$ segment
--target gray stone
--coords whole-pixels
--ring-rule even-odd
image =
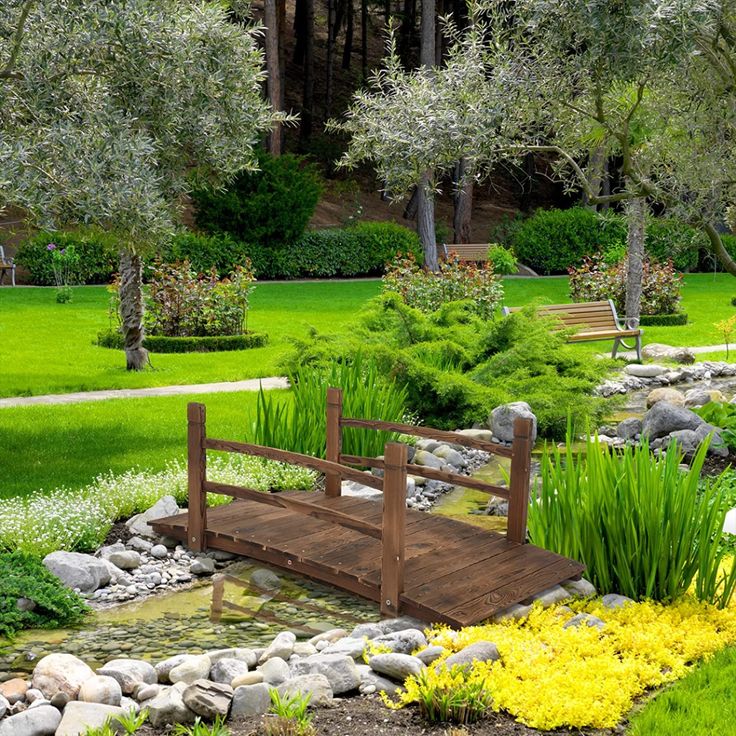
[[[314,674],[323,674],[329,682],[334,695],[339,695],[356,689],[360,683],[360,677],[354,660],[351,656],[336,654],[321,654],[294,661],[291,671],[293,675]]]
[[[0,736],[54,736],[62,717],[60,712],[52,706],[44,704],[11,716],[0,721]]]
[[[124,709],[118,706],[89,702],[80,702],[72,701],[64,708],[61,721],[54,736],[84,736],[88,729],[95,729],[104,726],[108,719],[126,715]]]
[[[537,432],[537,420],[530,407],[526,402],[518,401],[498,406],[492,410],[489,422],[490,426],[495,437],[504,442],[512,442],[514,434],[513,431],[514,423],[517,418],[527,418],[532,419],[532,443],[536,440]]]
[[[604,621],[597,617],[587,613],[581,612],[576,615],[564,624],[562,628],[577,628],[584,625],[591,628],[603,629],[605,625]]]
[[[684,402],[686,407],[699,407],[711,402],[712,400],[711,396],[706,390],[700,389],[690,389],[685,393]]]
[[[33,611],[37,607],[37,603],[35,601],[25,597],[19,597],[16,602],[16,607],[19,611],[24,612],[29,612]]]
[[[224,659],[234,659],[245,663],[250,668],[254,667],[258,661],[258,657],[255,650],[248,648],[239,648],[231,648],[214,650],[210,650],[206,652],[213,665],[218,662]]]
[[[186,662],[198,659],[198,655],[182,654],[177,654],[155,665],[155,669],[159,682],[164,683],[170,683],[169,675],[172,669]]]
[[[374,637],[382,635],[384,632],[378,625],[373,623],[369,624],[358,624],[350,634],[350,638],[362,638],[373,639]]]
[[[257,683],[259,684],[248,685],[237,687],[234,692],[230,713],[231,718],[246,718],[261,715],[265,713],[269,710],[271,704],[270,689],[268,685],[264,683]]]
[[[444,663],[448,668],[457,665],[463,666],[470,665],[475,661],[482,662],[490,662],[497,661],[500,657],[497,647],[494,643],[487,641],[478,641],[467,646],[463,649],[449,656]]]
[[[397,632],[394,632],[375,637],[374,642],[379,645],[388,646],[392,652],[410,654],[416,650],[427,646],[427,641],[422,631],[415,629],[408,629]]]
[[[728,456],[729,452],[728,448],[723,439],[719,428],[705,422],[694,431],[700,444],[710,435],[710,443],[708,447],[708,453],[724,457]]]
[[[168,555],[168,550],[165,545],[161,544],[157,544],[152,547],[150,551],[151,556],[157,559],[165,559]]]
[[[318,652],[317,648],[311,644],[307,642],[299,642],[297,641],[294,646],[293,656],[304,657],[312,656]]]
[[[258,568],[251,573],[250,581],[253,585],[266,591],[278,591],[281,587],[281,580],[277,574],[270,570],[265,568]]]
[[[230,684],[235,678],[248,672],[248,665],[243,661],[236,659],[224,658],[214,663],[210,671],[209,679],[216,683]]]
[[[323,675],[318,673],[299,675],[290,679],[278,686],[277,690],[280,696],[292,697],[296,695],[304,696],[309,695],[309,705],[315,707],[323,707],[331,705],[333,698],[333,693],[328,679]]]
[[[458,430],[457,433],[479,440],[488,442],[492,442],[493,438],[493,432],[490,430],[477,428],[479,429],[466,429]]]
[[[590,597],[595,596],[597,592],[595,586],[587,580],[583,578],[579,580],[571,580],[565,581],[561,584],[571,596],[582,597]]]
[[[463,456],[458,451],[447,445],[442,444],[434,450],[433,454],[443,460],[447,463],[457,468],[464,468],[467,466],[467,462]]]
[[[172,668],[169,672],[169,679],[173,684],[182,683],[191,684],[197,680],[207,678],[212,665],[210,657],[206,655],[200,655],[193,658],[189,658]]]
[[[215,569],[215,561],[208,557],[200,557],[192,562],[189,569],[192,574],[199,575],[208,575],[214,573]]]
[[[156,538],[156,534],[148,522],[167,517],[177,515],[180,511],[175,499],[172,495],[167,495],[158,500],[155,504],[143,513],[134,516],[126,522],[126,527],[135,535],[146,538]]]
[[[151,684],[156,683],[158,679],[156,671],[152,665],[144,660],[132,659],[116,659],[107,663],[98,670],[98,674],[108,676],[114,679],[120,684],[123,694],[128,695],[132,694],[138,684],[142,683]]]
[[[513,604],[507,608],[500,611],[493,615],[492,620],[495,622],[499,622],[507,620],[519,620],[528,616],[532,609],[532,605]]]
[[[613,610],[634,602],[633,600],[625,596],[617,594],[607,594],[601,597],[601,602],[604,607]]]
[[[182,693],[182,698],[186,706],[196,714],[208,720],[213,720],[219,716],[223,718],[227,716],[234,693],[229,684],[217,683],[202,679],[194,682]]]
[[[141,683],[134,693],[135,698],[140,702],[144,702],[156,697],[161,691],[161,686],[158,684],[145,684]]]
[[[649,343],[642,348],[642,356],[647,359],[654,360],[668,360],[682,364],[691,364],[695,362],[695,355],[690,349],[682,347],[674,347],[663,344],[655,343]]]
[[[414,655],[426,665],[431,664],[446,653],[446,649],[444,647],[436,645],[431,645]]]
[[[27,704],[32,704],[37,701],[41,700],[41,701],[45,700],[45,696],[41,690],[34,688],[29,688],[26,693],[25,699]]]
[[[675,431],[686,429],[693,430],[705,423],[703,419],[688,409],[676,406],[663,401],[657,403],[645,414],[642,424],[642,435],[652,439],[662,438]]]
[[[9,702],[4,696],[0,695],[0,719],[4,718],[3,717],[10,708],[11,704]]]
[[[42,658],[35,666],[32,681],[33,687],[41,691],[45,697],[50,698],[58,692],[62,692],[68,695],[70,699],[76,699],[82,684],[95,674],[92,669],[81,660],[71,654],[61,653],[53,653]]]
[[[66,705],[70,702],[70,696],[63,692],[58,692],[52,696],[48,702],[59,710],[63,710]]]
[[[148,541],[136,536],[129,539],[126,543],[126,547],[135,550],[139,552],[147,553],[151,554],[154,546],[150,541]]]
[[[676,444],[679,450],[683,453],[685,457],[691,457],[696,453],[701,441],[698,435],[695,431],[686,429],[672,432],[664,439],[663,447],[668,447]]]
[[[119,681],[109,676],[97,675],[84,681],[79,691],[78,700],[89,703],[94,703],[115,706],[120,706],[122,695],[122,691]]]
[[[273,657],[278,657],[286,661],[293,652],[293,648],[297,637],[292,632],[286,631],[278,634],[271,643],[265,650],[259,659],[260,664],[264,663],[269,659]]]
[[[369,664],[371,669],[390,678],[403,682],[407,677],[419,674],[426,665],[419,658],[405,654],[388,653],[375,655],[369,659]]]
[[[438,441],[430,438],[418,438],[415,444],[415,449],[432,453],[442,444]]]
[[[348,636],[347,630],[340,628],[334,628],[316,635],[309,639],[308,643],[315,645],[320,642],[325,641],[329,643],[333,643]]]
[[[117,567],[123,570],[128,570],[137,569],[141,564],[141,558],[139,553],[133,550],[128,550],[124,549],[121,551],[113,551],[105,555],[105,559]]]
[[[361,680],[359,687],[359,692],[363,695],[368,695],[383,692],[390,696],[394,696],[399,692],[403,690],[400,685],[385,677],[375,672],[368,665],[358,665]]]
[[[447,465],[445,461],[431,453],[425,450],[417,450],[415,454],[414,463],[418,465],[435,469],[440,469]]]
[[[71,552],[57,551],[49,554],[44,558],[43,563],[48,570],[61,580],[63,584],[72,589],[78,589],[83,593],[92,593],[99,588],[108,584],[111,578],[107,565],[101,560],[86,554]]]
[[[241,686],[256,684],[263,682],[263,676],[261,672],[257,671],[253,671],[241,675],[233,679],[233,680],[230,684],[234,689]]]
[[[163,688],[158,695],[146,704],[151,725],[156,729],[167,725],[192,723],[196,717],[193,711],[189,709],[183,701],[182,690],[175,686]]]
[[[358,659],[362,657],[365,651],[367,644],[366,639],[362,638],[357,638],[345,637],[333,643],[321,650],[323,654],[337,654],[350,656],[354,659]]]
[[[548,608],[569,598],[571,596],[566,589],[559,585],[556,585],[533,596],[531,600],[535,602],[539,602],[544,608]]]
[[[649,392],[646,399],[646,404],[647,408],[650,408],[660,401],[665,401],[675,406],[683,406],[685,403],[685,398],[681,392],[673,388],[665,387],[660,387]]]
[[[279,657],[272,657],[257,668],[262,675],[265,683],[276,686],[289,679],[291,673],[289,666],[285,660]]]
[[[632,440],[642,433],[642,420],[638,418],[628,418],[619,423],[616,432],[616,436],[625,440]]]
[[[128,586],[134,584],[134,579],[131,575],[115,565],[108,559],[101,558],[101,560],[107,568],[110,578],[109,585],[119,585]]]
[[[626,366],[624,370],[629,375],[642,378],[652,378],[662,375],[667,372],[666,368],[660,365],[654,364],[635,364],[633,363]]]

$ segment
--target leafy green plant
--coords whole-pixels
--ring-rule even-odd
[[[144,708],[136,712],[132,707],[125,715],[116,716],[114,719],[115,724],[119,726],[129,736],[133,736],[144,725],[148,718],[149,713],[148,709]]]
[[[445,666],[438,673],[432,668],[426,668],[416,676],[417,700],[421,715],[431,723],[446,723],[467,724],[476,722],[488,714],[492,706],[493,698],[483,679],[471,675],[471,667],[456,665],[448,670]]]
[[[316,733],[312,723],[312,715],[308,710],[311,693],[297,694],[281,696],[276,688],[270,688],[271,706],[269,713],[276,717],[264,720],[264,728],[268,736],[311,736]]]
[[[493,242],[489,247],[488,252],[488,259],[493,266],[494,273],[498,275],[507,275],[517,273],[517,260],[512,250]]]
[[[231,732],[224,722],[223,718],[219,716],[215,719],[211,725],[207,725],[198,715],[193,724],[189,725],[180,723],[175,725],[172,732],[174,736],[230,736]]]
[[[729,603],[736,584],[736,566],[724,569],[723,562],[727,551],[722,543],[724,518],[728,507],[721,478],[699,482],[709,442],[702,443],[687,471],[681,470],[682,454],[674,445],[664,455],[652,456],[647,443],[617,451],[589,438],[583,450],[576,449],[569,435],[565,448],[547,447],[542,461],[541,480],[535,487],[529,511],[529,530],[532,543],[584,562],[591,580],[601,593],[617,592],[635,599],[673,600],[686,592],[695,581],[695,594],[701,600],[723,607]]]
[[[719,433],[726,444],[731,450],[736,450],[736,404],[717,402],[712,401],[700,407],[696,407],[691,410],[696,413],[708,423],[721,429]]]
[[[26,628],[56,628],[80,622],[88,609],[85,604],[78,595],[63,585],[58,578],[48,571],[39,560],[26,553],[17,551],[8,553],[0,553],[0,636],[10,637],[19,630]],[[22,599],[33,602],[29,603],[17,603]]]

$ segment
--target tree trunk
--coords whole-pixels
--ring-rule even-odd
[[[590,155],[590,161],[589,168],[591,172],[590,184],[590,189],[597,197],[601,192],[603,182],[605,175],[605,152],[602,146],[598,146]],[[596,204],[590,204],[587,192],[583,192],[583,201],[584,205],[593,210],[597,210]]]
[[[281,107],[281,67],[279,57],[279,44],[278,13],[276,5],[277,0],[264,0],[264,15],[266,58],[269,102],[274,111],[279,111]],[[273,156],[279,156],[282,150],[281,139],[281,123],[274,121],[269,138],[269,150]]]
[[[120,314],[124,335],[127,370],[141,370],[148,364],[148,352],[142,345],[144,336],[143,321],[144,309],[142,287],[142,261],[139,255],[124,249],[120,254],[120,284],[119,288],[120,304]]]
[[[432,187],[432,172],[428,171],[423,175],[418,187],[418,197],[417,228],[419,237],[423,247],[425,268],[436,273],[439,269],[435,228],[435,210],[434,193]]]
[[[368,7],[367,0],[361,0],[361,74],[363,83],[367,80],[368,76]]]
[[[628,202],[626,210],[628,231],[627,236],[627,261],[625,321],[627,327],[634,328],[639,326],[641,311],[641,302],[643,271],[644,247],[646,212],[646,198],[638,197]]]
[[[403,13],[402,21],[400,26],[398,47],[401,60],[405,67],[408,67],[409,58],[412,44],[415,32],[416,12],[416,0],[404,0],[403,5]]]
[[[724,246],[721,236],[713,225],[707,223],[703,226],[710,243],[710,248],[712,252],[719,260],[726,272],[730,273],[731,275],[736,276],[736,262],[731,256]]]
[[[474,182],[468,171],[467,159],[461,158],[455,166],[455,190],[453,199],[454,203],[454,215],[453,226],[455,243],[471,243],[471,225],[473,190]]]
[[[301,115],[300,140],[303,145],[311,136],[314,113],[314,18],[315,14],[314,7],[315,0],[304,0],[304,58],[303,81],[303,99]]]
[[[347,0],[346,29],[342,63],[342,68],[345,70],[350,70],[351,62],[354,34],[354,7],[353,0]]]
[[[335,5],[338,0],[327,0],[327,8],[328,12],[327,19],[327,30],[326,69],[325,113],[325,119],[331,118],[331,111],[333,88],[333,84],[334,52],[336,41]]]
[[[293,27],[295,39],[292,61],[296,64],[301,66],[304,62],[306,40],[305,37],[306,33],[307,11],[307,0],[296,0],[295,7]]]

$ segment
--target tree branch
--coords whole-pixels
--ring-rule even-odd
[[[10,56],[4,68],[0,72],[0,78],[16,78],[13,69],[17,61],[20,51],[23,39],[25,28],[25,24],[32,8],[36,0],[25,0],[20,16],[17,27],[14,31]]]

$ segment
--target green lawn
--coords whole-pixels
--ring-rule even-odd
[[[111,400],[62,406],[40,406],[0,409],[0,497],[23,495],[39,489],[50,490],[57,487],[79,488],[90,482],[99,474],[110,470],[117,473],[136,467],[160,470],[169,459],[186,457],[186,405],[188,401],[199,401],[206,404],[208,434],[227,439],[245,440],[247,423],[252,420],[256,394],[248,392],[241,393]]]
[[[728,648],[719,653],[711,660],[701,665],[692,673],[666,690],[660,693],[633,718],[628,732],[629,736],[708,736],[732,734],[736,732],[736,728],[733,724],[733,685],[736,678],[736,649]]]
[[[251,329],[268,333],[271,342],[265,348],[210,354],[152,354],[153,369],[138,373],[127,373],[121,352],[98,347],[94,343],[98,331],[108,328],[107,304],[108,295],[104,287],[75,287],[73,301],[68,304],[56,304],[54,288],[0,288],[0,396],[31,395],[101,389],[131,388],[237,380],[278,374],[278,359],[287,347],[289,338],[307,335],[311,326],[321,331],[339,330],[367,300],[381,291],[377,280],[370,281],[259,284],[253,295],[249,323]]]

